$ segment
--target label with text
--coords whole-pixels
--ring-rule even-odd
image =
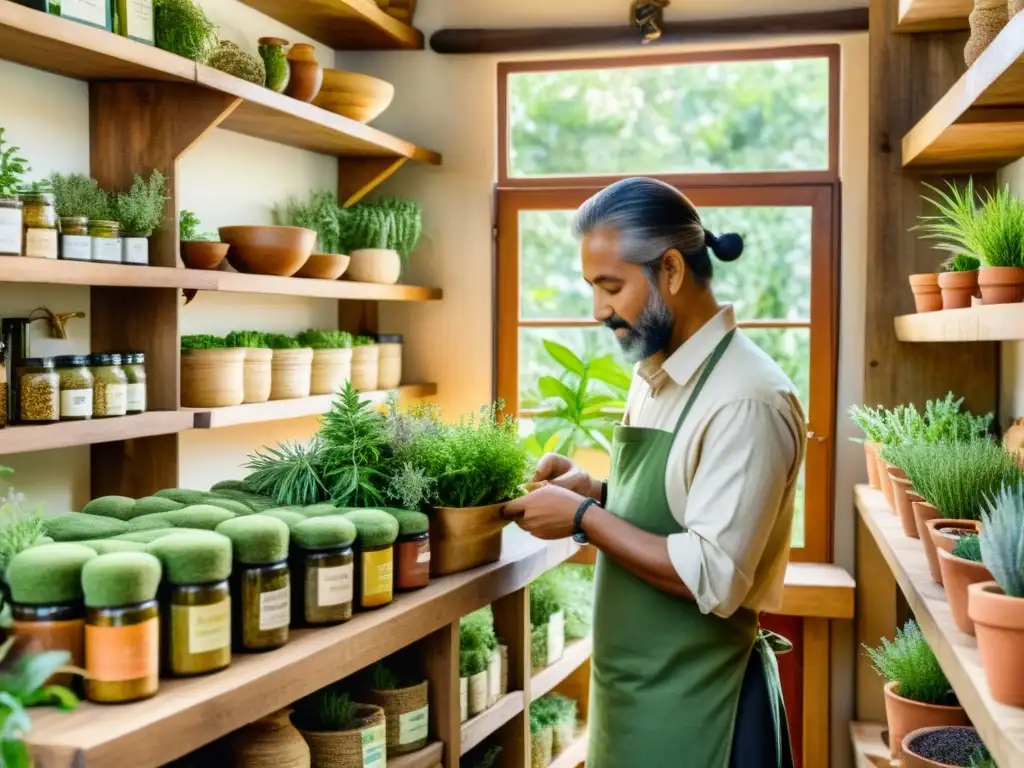
[[[144,412],[146,409],[146,385],[142,383],[127,384],[126,403],[126,408],[128,412]]]
[[[122,238],[123,248],[123,263],[139,265],[148,265],[149,261],[149,243],[147,238]]]
[[[275,591],[265,592],[260,595],[260,603],[259,626],[260,631],[268,631],[288,626],[290,622],[290,588],[286,587]]]
[[[362,557],[363,567],[363,596],[390,594],[393,588],[393,551],[390,547],[382,550],[364,552]]]
[[[362,762],[363,768],[386,768],[386,729],[384,723],[366,729],[361,732],[362,746]]]
[[[231,632],[230,599],[226,599],[214,604],[202,606],[172,606],[172,621],[186,621],[188,629],[188,651],[192,654],[197,654],[220,650],[231,645]]]
[[[106,0],[63,0],[60,5],[60,16],[84,22],[109,29],[108,18],[108,6]]]
[[[333,606],[351,602],[353,598],[353,579],[354,567],[352,562],[341,566],[329,567],[323,567],[316,569],[317,575],[317,601],[320,606]]]
[[[0,254],[15,255],[20,256],[22,251],[22,209],[6,208],[0,207]]]
[[[61,239],[61,253],[60,257],[65,260],[74,260],[87,261],[91,260],[91,238],[87,235],[70,235],[64,234]]]
[[[414,743],[427,738],[428,734],[428,706],[417,710],[399,715],[399,744],[404,745]]]
[[[93,390],[91,389],[61,390],[60,395],[60,412],[61,418],[87,418],[93,416]]]
[[[144,43],[154,44],[154,25],[153,0],[127,0],[126,32],[128,37]],[[148,256],[146,261],[138,262],[130,261],[127,263],[148,263]]]
[[[157,676],[159,668],[159,630],[158,619],[154,617],[141,623],[124,626],[95,626],[87,624],[85,628],[86,670],[93,679],[104,682],[117,682]]]
[[[25,256],[31,258],[56,259],[58,255],[58,232],[54,229],[28,228],[25,233]]]
[[[110,238],[92,237],[92,261],[108,263],[121,263],[121,243],[120,238]]]

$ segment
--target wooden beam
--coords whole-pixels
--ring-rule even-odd
[[[338,199],[343,207],[349,207],[359,202],[370,192],[389,178],[406,163],[408,158],[400,157],[398,158],[339,158],[338,165],[339,178],[338,187]]]
[[[459,627],[458,622],[446,625],[424,639],[425,661],[430,690],[429,724],[431,737],[445,743],[443,768],[458,768],[461,738],[461,720],[459,690]]]
[[[642,39],[639,31],[634,25],[622,25],[526,28],[522,29],[441,29],[431,36],[430,45],[435,52],[446,54],[486,54],[615,46],[640,46]],[[788,35],[866,31],[868,27],[868,11],[864,7],[825,12],[758,16],[693,21],[665,22],[659,43],[669,44],[774,37]]]
[[[831,728],[830,715],[831,673],[830,660],[830,621],[823,618],[808,618],[803,620],[803,660],[802,745],[794,745],[794,749],[802,749],[802,766],[827,766],[830,762],[830,738]]]

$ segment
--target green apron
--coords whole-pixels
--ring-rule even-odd
[[[782,760],[781,719],[784,715],[777,663],[771,647],[776,638],[759,631],[757,614],[742,607],[728,619],[702,614],[694,601],[668,594],[644,582],[600,552],[596,569],[589,741],[587,768],[728,768],[733,740],[734,725],[745,670],[755,646],[761,654],[773,707],[777,753]],[[672,442],[733,337],[733,330],[719,344],[707,362],[673,432],[628,426],[615,428],[607,503],[610,511],[645,531],[665,536],[684,530],[672,516],[664,485]]]

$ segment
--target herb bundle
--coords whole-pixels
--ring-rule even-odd
[[[314,438],[309,444],[283,441],[275,448],[266,447],[263,452],[258,450],[249,456],[245,465],[251,472],[245,479],[246,486],[254,492],[272,498],[280,504],[287,506],[310,506],[326,500],[328,494],[321,477],[321,451],[318,439]]]
[[[217,42],[217,26],[210,21],[200,6],[191,0],[154,0],[154,18],[155,44],[159,48],[200,63],[205,62]]]
[[[930,704],[955,704],[955,698],[950,685],[933,652],[916,623],[911,618],[902,629],[898,629],[892,642],[883,637],[880,646],[873,648],[865,647],[874,669],[888,681],[896,683],[896,693],[903,698]]]
[[[209,349],[222,349],[228,346],[224,338],[208,334],[195,334],[182,336],[180,346],[184,350]]]
[[[265,332],[250,330],[248,331],[234,331],[228,334],[225,338],[226,346],[233,348],[268,348]]]
[[[55,210],[59,218],[76,217],[86,217],[93,220],[101,220],[109,217],[110,195],[99,186],[97,181],[84,174],[71,174],[66,176],[59,173],[53,173],[48,179],[55,198]]]

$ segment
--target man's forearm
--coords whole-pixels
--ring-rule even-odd
[[[669,557],[666,537],[647,532],[595,505],[584,515],[582,527],[590,543],[643,581],[667,593],[693,600],[692,593],[679,577]]]

